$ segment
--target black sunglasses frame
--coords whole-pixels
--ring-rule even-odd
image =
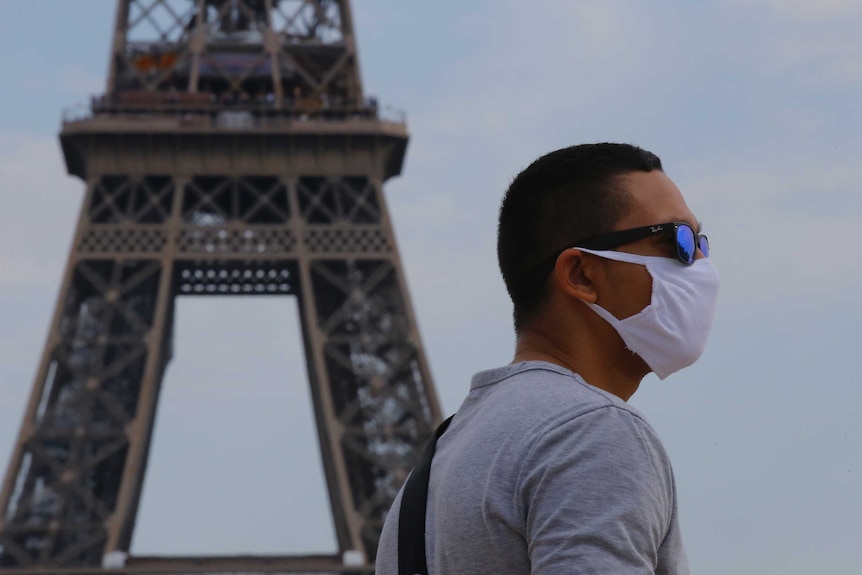
[[[581,248],[597,250],[610,250],[631,242],[661,234],[676,233],[680,227],[685,227],[691,230],[695,243],[695,250],[701,249],[701,239],[706,242],[708,255],[709,244],[707,236],[696,232],[689,223],[682,222],[669,222],[665,223],[617,231],[593,237],[561,249],[535,267],[525,275],[521,283],[523,286],[523,280],[541,281],[551,272],[559,256],[564,250]],[[690,265],[695,261],[694,257],[688,262],[683,256],[682,251],[677,242],[677,250],[676,259],[685,265]]]
[[[691,232],[694,242],[694,250],[701,249],[701,240],[705,240],[707,247],[705,255],[708,255],[709,245],[707,236],[696,232],[689,223],[682,222],[667,222],[667,223],[622,230],[590,238],[571,247],[599,250],[609,250],[631,242],[661,234],[673,232],[675,237],[680,227],[688,228]],[[686,265],[691,265],[695,260],[695,254],[691,253],[691,259],[687,260],[677,241],[677,260]]]

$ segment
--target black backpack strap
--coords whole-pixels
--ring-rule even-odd
[[[398,542],[398,575],[428,575],[426,558],[425,535],[426,508],[428,487],[430,478],[431,462],[435,452],[437,440],[445,432],[454,415],[441,423],[436,430],[433,437],[429,440],[421,457],[406,481],[402,497],[399,515]]]

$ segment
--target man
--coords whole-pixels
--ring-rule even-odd
[[[646,374],[653,370],[661,379],[695,361],[702,353],[711,324],[718,292],[718,276],[708,256],[709,247],[692,212],[654,154],[630,145],[598,144],[569,147],[539,158],[513,180],[500,209],[498,248],[500,268],[514,306],[516,349],[512,364],[475,375],[467,397],[438,443],[430,473],[425,540],[430,575],[603,573],[619,575],[689,573],[677,517],[677,499],[670,462],[656,434],[640,413],[626,404]],[[378,550],[377,575],[396,574],[400,494],[387,518]]]

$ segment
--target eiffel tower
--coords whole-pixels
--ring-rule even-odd
[[[53,320],[0,497],[0,571],[30,573],[371,573],[382,520],[423,443],[440,419],[440,410],[418,332],[381,185],[401,171],[408,138],[404,118],[363,95],[350,0],[118,0],[106,91],[84,111],[65,116],[60,137],[68,172],[86,182],[86,192]],[[319,441],[338,548],[336,555],[205,557],[140,557],[128,555],[145,474],[162,379],[172,355],[173,317],[177,295],[296,295]]]

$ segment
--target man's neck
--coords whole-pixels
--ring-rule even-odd
[[[593,340],[572,341],[571,344],[559,345],[560,338],[549,337],[541,332],[530,330],[522,330],[517,339],[515,354],[512,363],[527,361],[543,361],[561,366],[579,375],[588,383],[615,395],[626,401],[633,395],[638,388],[641,380],[646,373],[641,359],[624,349],[621,354],[608,354],[606,346],[602,346]]]

